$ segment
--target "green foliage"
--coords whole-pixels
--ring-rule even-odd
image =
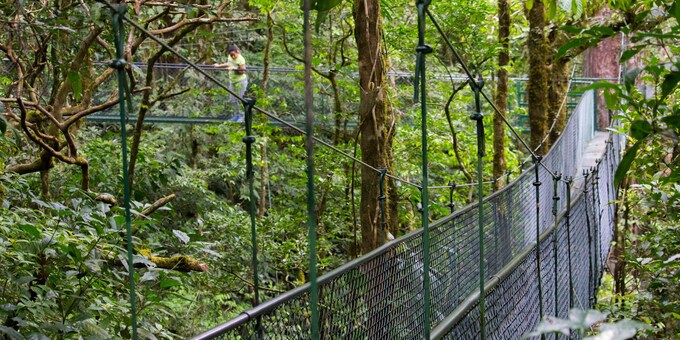
[[[89,196],[77,191],[72,192],[65,204],[42,200],[32,194],[27,182],[15,176],[3,175],[0,180],[8,190],[0,215],[0,249],[4,290],[2,295],[3,307],[0,313],[10,327],[3,329],[6,334],[15,335],[16,329],[22,334],[31,337],[59,338],[80,335],[86,337],[130,337],[130,329],[126,322],[130,313],[127,295],[127,270],[119,263],[125,252],[121,235],[123,229],[121,225],[122,217],[119,209],[110,210],[107,205],[91,200]],[[172,336],[172,332],[159,325],[167,324],[168,310],[161,305],[148,306],[145,299],[140,308],[148,308],[149,314],[139,326],[147,333],[162,337]],[[161,283],[164,275],[152,276],[157,270],[142,261],[138,274],[143,277],[137,288],[141,296],[165,296],[170,290],[157,290],[157,285]]]
[[[634,337],[639,330],[645,330],[651,328],[644,323],[627,319],[622,320],[614,323],[601,323],[606,319],[607,315],[595,310],[587,310],[573,309],[569,311],[569,319],[564,319],[553,317],[547,317],[537,325],[536,330],[528,334],[527,337],[544,336],[547,334],[560,333],[566,336],[571,336],[571,332],[575,330],[579,338],[583,338],[588,340],[627,339]],[[584,337],[589,329],[594,329],[595,334],[590,336]]]

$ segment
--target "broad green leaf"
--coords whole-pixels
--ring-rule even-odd
[[[327,10],[318,10],[315,22],[315,31],[318,35],[320,31],[320,27],[322,23],[326,18],[328,15],[329,11]]]
[[[560,332],[566,336],[570,336],[570,329],[578,327],[573,321],[554,317],[548,316],[537,325],[535,331],[528,334],[529,337],[534,337],[549,333]]]
[[[177,286],[181,285],[180,284],[180,282],[176,280],[172,279],[165,279],[160,282],[160,287],[163,288],[167,288]]]
[[[618,95],[618,87],[617,90],[607,89],[603,90],[603,93],[605,101],[606,107],[611,110],[616,110],[618,102],[619,102],[620,98]]]
[[[155,280],[159,277],[159,275],[158,271],[154,270],[149,270],[141,277],[140,282],[150,281]]]
[[[316,7],[315,9],[319,11],[328,11],[337,6],[337,5],[341,3],[341,0],[317,0],[316,3]]]
[[[553,20],[556,14],[557,4],[557,0],[549,0],[548,4],[548,8],[547,15],[548,20]]]
[[[651,327],[641,322],[628,319],[624,319],[615,323],[606,323],[599,326],[599,333],[595,336],[583,338],[586,340],[614,340],[612,339],[620,340],[629,339],[635,336],[638,330],[647,329],[651,329]]]
[[[173,230],[173,234],[182,242],[185,244],[186,244],[190,241],[190,237],[184,232],[179,230]]]
[[[680,114],[673,114],[662,118],[662,122],[663,122],[668,125],[668,126],[677,130],[680,130]]]
[[[584,329],[588,328],[593,325],[606,319],[606,314],[603,313],[597,310],[582,310],[574,308],[570,310],[569,315],[569,319],[581,328]]]
[[[589,38],[585,38],[581,37],[583,38],[578,38],[571,40],[565,44],[561,46],[556,54],[555,59],[558,59],[564,56],[571,49],[585,45],[589,42]]]
[[[627,91],[630,92],[635,85],[635,84],[637,77],[642,70],[642,68],[638,67],[636,67],[626,72],[623,77],[624,85],[625,86]]]
[[[98,325],[94,319],[89,319],[82,322],[84,331],[84,333],[92,338],[97,339],[102,339],[111,338],[111,335],[104,329]]]
[[[572,0],[572,16],[575,18],[579,18],[583,15],[583,11],[584,5],[586,5],[584,0]]]
[[[636,120],[632,122],[631,127],[631,134],[636,140],[640,140],[648,136],[652,131],[652,125],[646,120]]]
[[[622,63],[629,60],[631,58],[639,53],[639,52],[645,47],[641,45],[637,45],[624,51],[621,56],[620,61]]]
[[[622,158],[618,168],[617,169],[614,178],[614,187],[619,187],[629,170],[636,156],[638,151],[642,145],[645,139],[640,139],[629,149],[627,150]]]
[[[525,3],[526,10],[529,11],[532,9],[533,5],[533,0],[526,0]],[[543,0],[538,0],[541,1]]]
[[[580,28],[566,25],[561,27],[560,28],[560,29],[572,34],[577,35],[575,34],[580,34],[582,31],[582,29]]]
[[[26,338],[17,331],[12,328],[2,325],[0,325],[0,333],[5,334],[8,338],[13,340],[17,339],[24,339]]]
[[[677,86],[677,85],[680,80],[680,71],[673,71],[666,75],[666,76],[661,86],[662,91],[661,96],[661,98],[666,98],[669,94],[673,92]]]
[[[558,3],[561,10],[567,13],[573,14],[572,9],[572,5],[573,0],[559,0],[559,3]]]
[[[672,12],[671,12],[674,16],[677,22],[680,23],[680,0],[675,0],[672,6]]]
[[[79,101],[81,97],[82,93],[82,81],[80,76],[77,72],[71,71],[70,71],[67,76],[68,80],[72,87],[73,94],[76,101]]]
[[[38,230],[35,226],[27,224],[23,224],[19,225],[19,228],[35,238],[40,238],[41,236],[40,232]]]
[[[584,92],[589,90],[596,89],[604,88],[609,89],[617,89],[618,91],[618,85],[609,82],[603,81],[601,82],[596,82],[589,85],[581,89]]]

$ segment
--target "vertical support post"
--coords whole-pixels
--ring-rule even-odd
[[[257,306],[259,303],[259,279],[257,253],[257,235],[255,217],[256,212],[255,207],[254,182],[254,174],[252,156],[252,145],[256,139],[252,134],[252,109],[256,102],[254,98],[244,98],[243,102],[245,114],[245,137],[241,140],[245,143],[246,149],[246,174],[249,190],[249,203],[251,230],[251,240],[252,254],[251,252],[253,274],[254,292],[253,306]]]
[[[586,224],[588,236],[588,246],[589,268],[589,282],[588,291],[590,303],[591,307],[593,304],[593,298],[592,294],[594,283],[594,276],[593,245],[593,237],[591,225],[590,216],[588,208],[588,194],[589,192],[588,187],[589,183],[588,180],[590,173],[585,169],[583,173],[584,177],[584,198],[585,206]]]
[[[131,317],[132,339],[137,339],[137,326],[135,290],[135,284],[131,221],[131,210],[130,206],[131,192],[128,169],[126,118],[126,107],[125,103],[127,98],[128,104],[127,110],[131,108],[131,97],[125,93],[129,92],[125,70],[126,61],[123,56],[123,43],[124,39],[123,18],[126,12],[127,8],[125,4],[117,4],[113,10],[113,33],[116,52],[116,60],[112,61],[109,66],[117,70],[119,107],[120,116],[122,159],[122,171],[124,186],[124,195],[127,253],[127,263],[129,286],[129,293]]]
[[[483,115],[481,109],[481,104],[480,93],[485,82],[481,79],[477,82],[470,80],[470,85],[474,91],[476,111],[470,117],[470,119],[476,121],[477,155],[478,160],[477,169],[478,190],[477,194],[478,198],[478,220],[479,256],[479,285],[480,297],[479,301],[480,315],[480,328],[481,332],[480,336],[482,340],[486,338],[485,292],[484,290],[485,278],[485,264],[484,241],[483,203],[483,157],[485,152],[484,139],[484,134]]]
[[[431,0],[417,0],[416,4],[418,15],[418,45],[416,48],[417,55],[416,68],[416,76],[415,97],[418,98],[418,87],[420,87],[421,119],[421,124],[422,188],[421,194],[422,210],[422,221],[423,231],[422,235],[423,253],[423,293],[424,297],[423,312],[423,336],[426,340],[430,338],[430,308],[431,304],[430,291],[430,255],[429,216],[428,177],[427,134],[426,81],[425,72],[426,68],[425,61],[425,56],[433,51],[432,47],[425,44],[425,12]]]
[[[599,169],[600,161],[599,159],[596,166],[593,170],[592,192],[594,223],[593,227],[594,239],[594,259],[595,263],[593,280],[594,280],[593,295],[594,299],[593,302],[596,303],[597,294],[596,294],[600,279],[601,274],[600,269],[602,266],[602,262],[601,258],[602,254],[601,235],[601,212],[599,198]]]
[[[570,218],[571,206],[571,187],[573,182],[573,178],[571,176],[567,176],[565,180],[566,188],[566,195],[567,199],[565,216],[566,220],[567,236],[567,245],[568,247],[567,252],[568,258],[569,280],[569,305],[570,309],[574,307],[573,289],[573,273],[571,253],[572,253],[571,240],[571,222]]]
[[[312,98],[311,61],[311,39],[310,20],[311,0],[304,0],[303,4],[304,20],[304,39],[305,71],[304,75],[305,85],[306,134],[306,152],[307,156],[306,161],[307,183],[307,222],[309,230],[309,266],[310,288],[311,322],[311,340],[317,340],[320,338],[319,323],[319,298],[317,276],[316,231],[316,221],[314,191],[314,150],[313,127],[314,119],[312,111]]]
[[[542,156],[533,156],[532,158],[534,163],[535,181],[532,183],[535,187],[536,220],[536,260],[538,283],[539,305],[539,315],[542,320],[544,318],[543,297],[542,283],[541,270],[541,257],[540,234],[540,186],[541,184],[539,174],[539,164],[542,160]]]
[[[558,273],[559,275],[558,266],[558,228],[559,224],[558,217],[558,202],[560,198],[558,194],[558,185],[561,178],[561,174],[556,174],[553,178],[553,200],[552,213],[554,217],[554,226],[553,237],[552,244],[553,242],[554,268],[554,301],[555,307],[554,316],[558,317],[559,306],[558,289]]]
[[[456,303],[460,303],[459,298],[460,290],[459,285],[460,279],[458,273],[460,272],[459,265],[459,245],[457,235],[457,228],[455,224],[454,220],[451,221],[453,230],[452,230],[454,250],[454,266],[455,272],[454,277],[455,283],[454,285],[456,293]],[[455,204],[453,200],[453,194],[457,186],[452,180],[449,184],[449,202],[448,206],[452,215],[455,211]]]
[[[386,243],[386,211],[385,202],[386,198],[384,190],[384,180],[387,170],[388,169],[382,168],[378,170],[380,170],[379,185],[379,197],[378,197],[381,215],[382,244]]]
[[[455,205],[453,199],[453,195],[456,188],[456,184],[453,182],[449,182],[449,202],[448,206],[450,210],[450,214],[451,213],[455,212]]]

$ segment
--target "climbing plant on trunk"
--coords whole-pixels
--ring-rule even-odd
[[[393,161],[391,157],[392,139],[394,123],[394,115],[386,103],[387,91],[386,74],[382,42],[382,27],[379,0],[357,0],[354,4],[355,31],[354,32],[358,53],[359,81],[360,90],[359,119],[361,157],[362,161],[376,168],[382,168],[391,169]],[[360,214],[362,242],[362,252],[366,253],[383,243],[379,206],[378,202],[380,174],[373,169],[364,166],[361,170],[361,193]],[[386,196],[390,197],[389,191]]]

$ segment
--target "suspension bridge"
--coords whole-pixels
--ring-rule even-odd
[[[483,294],[479,288],[480,241],[477,235],[477,204],[473,204],[431,224],[429,243],[424,243],[421,230],[397,239],[320,277],[318,281],[321,338],[363,338],[373,339],[420,338],[426,326],[431,328],[431,338],[464,339],[480,338],[481,327],[480,297],[485,297],[486,333],[489,338],[520,338],[534,329],[543,316],[567,318],[570,308],[588,309],[593,306],[612,237],[614,208],[610,203],[616,196],[613,179],[622,148],[621,136],[610,132],[594,131],[594,93],[587,91],[574,111],[562,135],[547,155],[504,188],[483,199],[483,228],[486,251],[483,259],[485,276]],[[310,287],[309,283],[263,303],[232,320],[199,335],[194,339],[275,338],[306,338],[310,332]],[[427,246],[430,251],[430,302],[424,299],[423,250]],[[423,323],[424,309],[429,307],[432,317],[429,326]]]
[[[560,137],[544,157],[531,152],[533,164],[504,188],[486,197],[478,195],[479,201],[432,223],[428,221],[425,207],[422,229],[389,242],[371,252],[320,277],[310,274],[310,282],[260,304],[225,323],[198,335],[194,339],[327,338],[369,339],[430,338],[440,339],[519,338],[533,330],[540,320],[548,316],[567,317],[571,308],[586,309],[593,306],[612,238],[615,208],[611,203],[616,197],[613,175],[620,161],[623,139],[621,135],[595,130],[594,93],[588,90],[581,97]],[[110,65],[119,71],[119,98],[129,99],[122,56],[122,24],[124,19],[146,34],[144,28],[124,17],[124,6],[112,6],[118,60]],[[419,24],[419,40],[416,87],[421,86],[421,102],[426,103],[425,55],[429,49],[423,47],[424,25]],[[478,124],[478,139],[483,137],[480,100],[487,97],[450,44],[465,71],[475,94],[477,111],[472,117]],[[246,158],[250,161],[251,128],[253,109],[286,125],[280,118],[254,106],[254,102],[242,98],[246,111]],[[151,37],[212,81],[219,82],[158,39]],[[128,246],[132,244],[130,237],[128,182],[124,176]],[[423,1],[417,3],[419,23],[428,15],[435,22]],[[124,143],[125,139],[125,100],[120,100],[120,119]],[[427,162],[423,160],[423,193],[427,197]],[[134,270],[130,270],[130,292],[134,296]],[[257,273],[256,247],[253,247],[253,271]],[[252,164],[248,163],[248,176],[252,193]],[[131,297],[132,323],[135,328],[134,299]],[[255,224],[253,202],[251,198],[251,224]],[[481,193],[481,151],[479,157],[479,184]],[[423,137],[427,127],[423,105]],[[132,250],[128,249],[128,262],[132,264]],[[423,138],[423,150],[427,150],[427,139]],[[308,142],[312,138],[307,124]],[[123,151],[123,170],[127,166]],[[257,290],[257,274],[253,284]]]

